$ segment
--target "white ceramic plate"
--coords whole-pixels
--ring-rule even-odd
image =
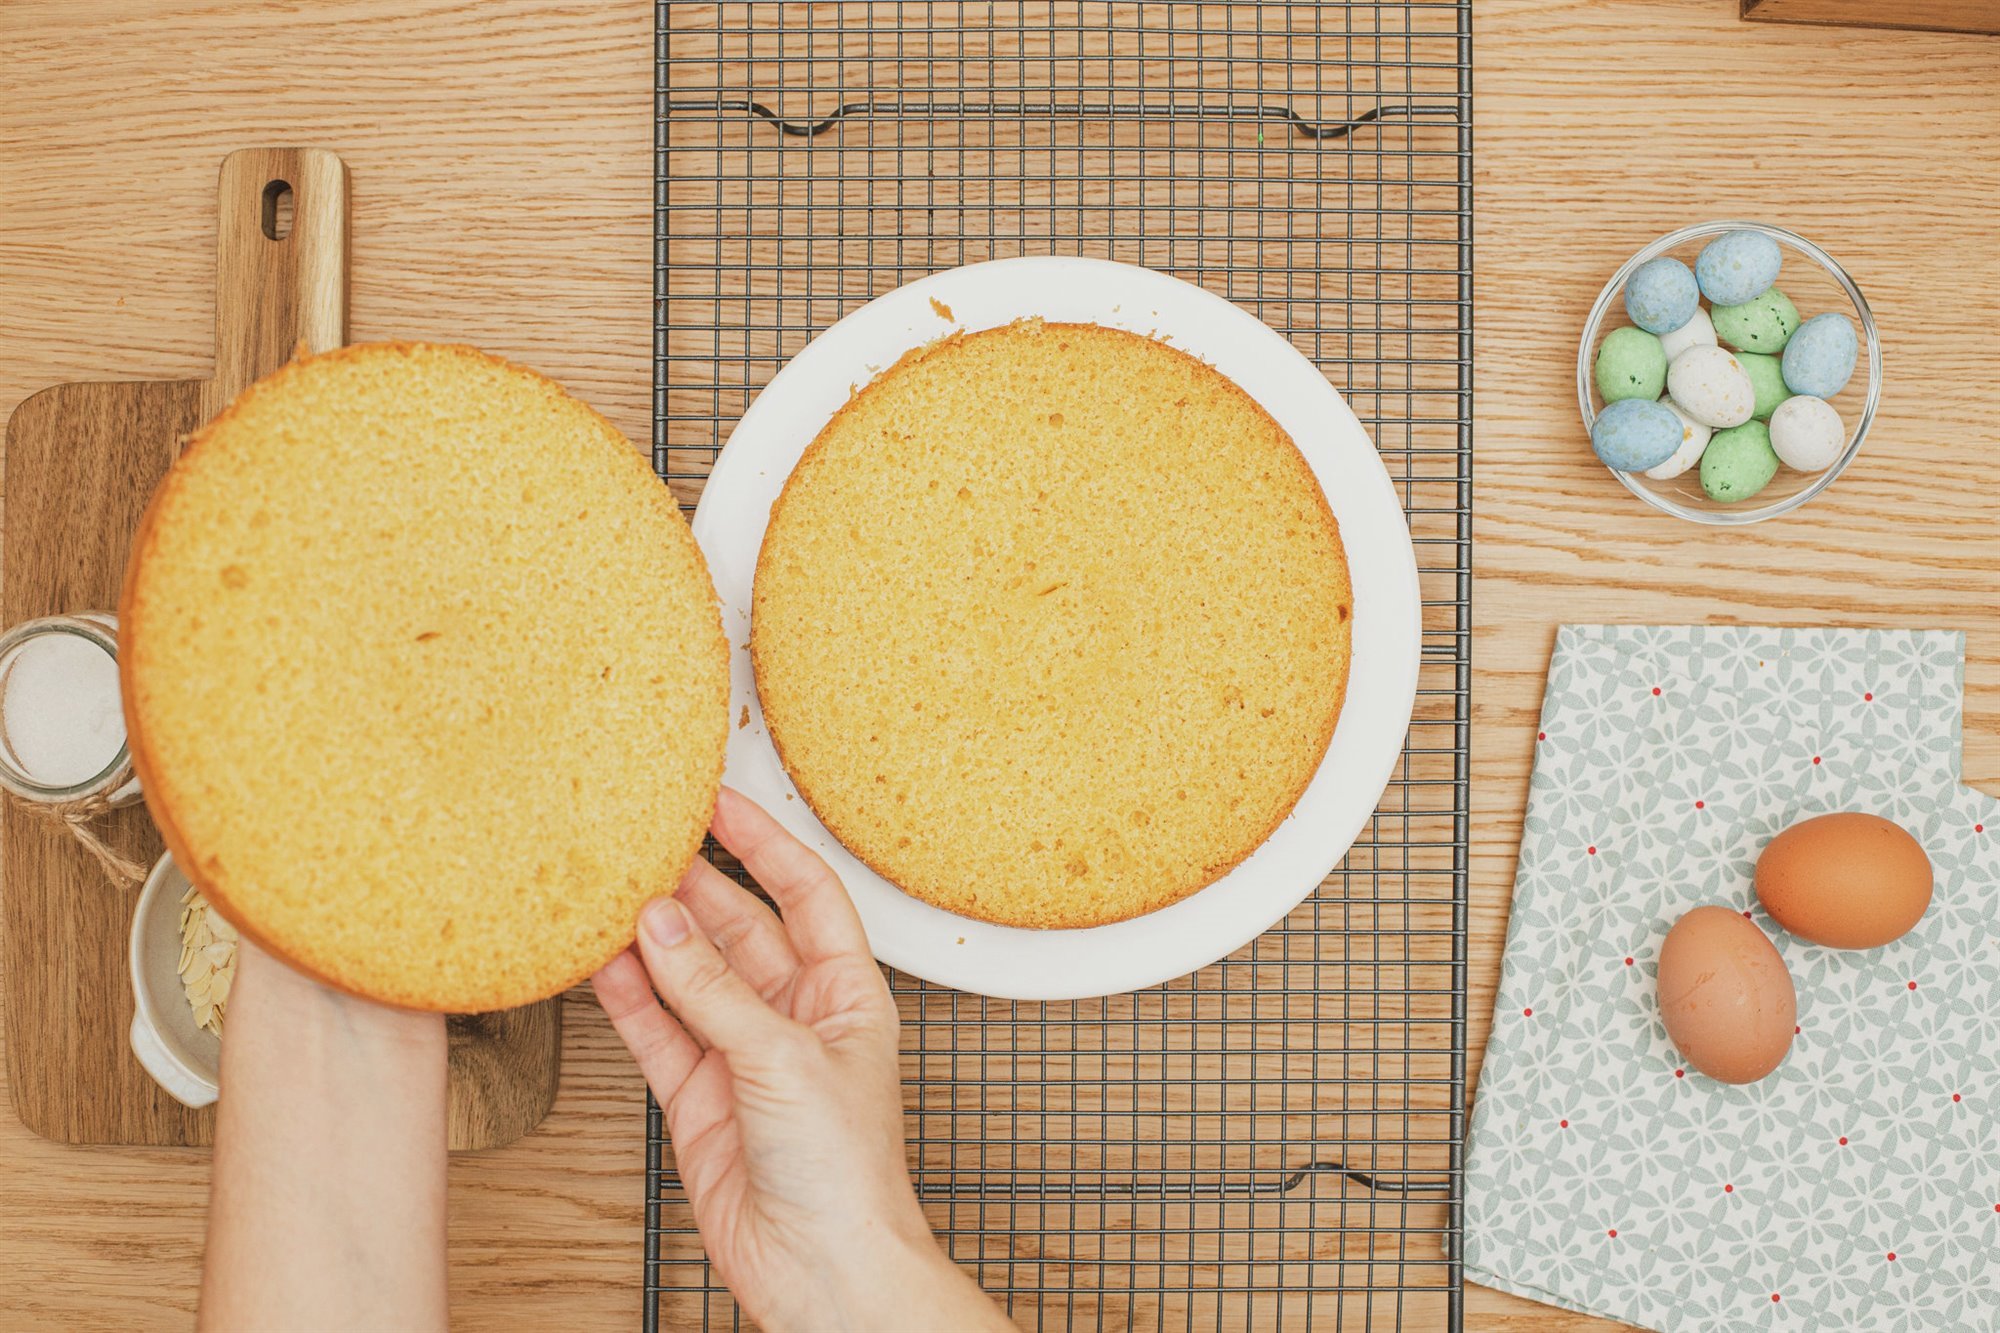
[[[730,728],[725,777],[829,861],[854,897],[877,958],[902,971],[955,988],[1004,998],[1054,1000],[1114,994],[1167,982],[1228,955],[1288,915],[1339,863],[1370,816],[1397,762],[1411,715],[1419,669],[1421,606],[1416,566],[1404,515],[1378,453],[1354,414],[1318,370],[1285,339],[1240,308],[1200,288],[1144,268],[1079,258],[1020,258],[969,266],[920,280],[880,297],[827,329],[777,374],[740,420],[707,481],[693,524],[717,587],[732,651],[732,720],[748,708],[748,726]],[[851,394],[910,349],[958,328],[975,331],[1030,317],[1097,324],[1157,336],[1211,364],[1249,393],[1290,433],[1314,472],[1339,522],[1354,587],[1354,648],[1346,702],[1327,754],[1293,814],[1246,860],[1214,885],[1156,912],[1099,928],[1048,931],[1007,927],[957,916],[907,896],[849,854],[810,812],[782,768],[761,717],[747,645],[754,571],[772,505],[804,449]]]

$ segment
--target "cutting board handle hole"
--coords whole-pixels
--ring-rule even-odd
[[[289,182],[282,180],[271,180],[264,188],[262,195],[262,230],[269,240],[280,241],[287,239],[292,229],[295,203],[293,190]]]

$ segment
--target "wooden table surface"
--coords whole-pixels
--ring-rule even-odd
[[[1472,996],[1474,1069],[1495,981],[1542,676],[1560,619],[1952,626],[1968,631],[1966,779],[2000,792],[2000,529],[1984,496],[1985,454],[2000,446],[1990,323],[2000,295],[1992,206],[2000,185],[2000,39],[1739,25],[1733,0],[1484,0],[1477,13],[1477,491]],[[68,379],[205,375],[210,364],[214,171],[229,148],[294,141],[336,148],[355,172],[352,334],[469,340],[555,374],[639,441],[650,433],[651,4],[353,0],[321,5],[12,0],[0,21],[0,414],[40,385]],[[1886,351],[1886,391],[1869,449],[1840,483],[1799,516],[1748,534],[1707,534],[1644,511],[1581,455],[1569,384],[1575,322],[1607,271],[1642,241],[1683,222],[1731,214],[1780,220],[1833,248],[1872,298]],[[569,997],[561,1096],[541,1129],[507,1149],[453,1160],[452,1299],[465,1327],[632,1327],[640,1308],[642,1085],[592,1003]],[[186,1324],[199,1260],[207,1156],[194,1151],[64,1149],[0,1114],[0,1322],[10,1327],[154,1327]],[[1468,1328],[1562,1330],[1610,1327],[1473,1287]]]

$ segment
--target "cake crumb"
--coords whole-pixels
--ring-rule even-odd
[[[931,297],[928,302],[934,313],[941,318],[950,321],[955,321],[955,317],[950,307],[935,297]]]

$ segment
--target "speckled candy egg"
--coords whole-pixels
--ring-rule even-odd
[[[1672,456],[1683,442],[1680,419],[1658,401],[1630,398],[1612,402],[1595,418],[1591,431],[1592,449],[1607,466],[1619,471],[1642,471],[1662,464]]]
[[[1753,417],[1756,395],[1748,373],[1732,354],[1719,347],[1695,346],[1676,358],[1667,372],[1667,388],[1675,403],[1695,419],[1714,428],[1740,425]]]
[[[1755,400],[1752,417],[1768,420],[1778,405],[1792,396],[1783,378],[1779,357],[1749,352],[1737,352],[1737,359],[1751,379]]]
[[[1805,394],[1787,398],[1771,416],[1768,429],[1773,450],[1787,466],[1802,472],[1821,472],[1837,460],[1846,446],[1846,431],[1838,412],[1822,399]]]
[[[1842,314],[1826,313],[1812,317],[1801,324],[1786,346],[1782,362],[1783,378],[1794,393],[1830,400],[1843,389],[1855,370],[1858,358],[1858,338],[1851,322]]]
[[[1685,326],[1699,306],[1700,292],[1692,271],[1682,262],[1669,256],[1661,256],[1649,261],[1634,272],[1624,288],[1624,302],[1627,313],[1635,325],[1657,336]]]
[[[1697,307],[1688,321],[1676,330],[1658,336],[1669,364],[1685,351],[1694,346],[1718,346],[1717,334],[1707,311]]]
[[[1774,355],[1781,352],[1799,325],[1800,317],[1794,305],[1782,291],[1774,287],[1757,297],[1737,305],[1715,307],[1711,312],[1713,326],[1722,342],[1736,350]]]
[[[1719,503],[1736,503],[1753,497],[1765,487],[1776,474],[1780,462],[1771,445],[1769,431],[1763,422],[1752,420],[1737,426],[1715,432],[1703,454],[1700,467],[1700,480],[1704,493]]]
[[[1738,230],[1723,234],[1705,246],[1698,257],[1695,271],[1701,292],[1716,306],[1731,306],[1750,301],[1767,291],[1778,278],[1782,263],[1782,253],[1777,242],[1760,232]]]
[[[1670,480],[1685,473],[1699,461],[1711,437],[1711,428],[1689,416],[1669,399],[1661,399],[1661,404],[1674,414],[1682,429],[1682,441],[1672,456],[1663,463],[1645,470],[1645,475],[1655,480]]]
[[[1628,326],[1612,330],[1601,343],[1594,367],[1595,380],[1600,394],[1607,403],[1628,399],[1656,400],[1665,384],[1668,365],[1658,337],[1644,330]]]

